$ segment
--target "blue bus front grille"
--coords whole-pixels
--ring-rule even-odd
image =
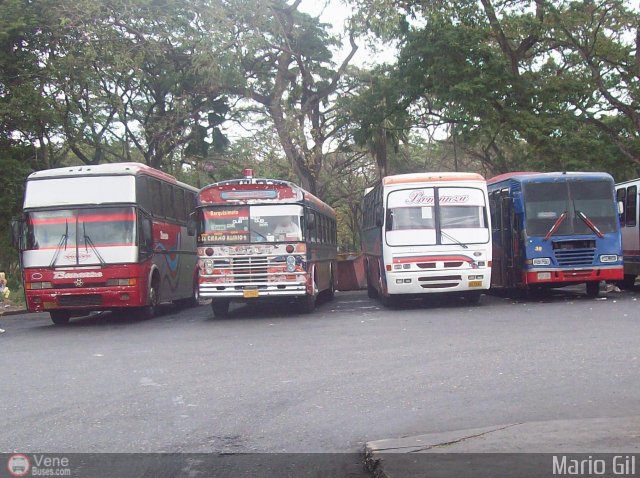
[[[563,250],[556,250],[554,251],[557,263],[560,266],[589,266],[593,264],[595,253],[595,249],[565,249]]]

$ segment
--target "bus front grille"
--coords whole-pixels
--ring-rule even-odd
[[[458,275],[441,275],[443,276],[422,277],[418,278],[421,287],[425,289],[442,289],[456,287],[459,285],[462,280],[462,276]]]
[[[595,249],[557,249],[554,251],[556,259],[559,266],[588,266],[593,264],[595,253]]]
[[[86,294],[82,295],[63,295],[58,297],[58,305],[63,306],[97,306],[102,305],[102,299],[101,295],[97,294]]]
[[[233,281],[237,283],[259,282],[268,283],[268,271],[269,259],[264,256],[248,256],[246,257],[237,257],[232,259]]]

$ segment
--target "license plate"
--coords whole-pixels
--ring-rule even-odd
[[[541,272],[537,274],[538,279],[541,280],[550,280],[551,278],[551,273],[549,272]]]
[[[246,289],[248,290],[244,290],[243,293],[244,298],[255,298],[259,297],[259,290],[257,289]]]
[[[46,310],[54,309],[57,308],[57,304],[54,302],[43,302],[43,308]]]
[[[482,281],[469,281],[469,287],[481,287],[482,285]]]

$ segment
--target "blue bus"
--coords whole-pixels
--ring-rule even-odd
[[[617,281],[623,279],[623,268],[620,230],[612,177],[605,173],[561,172],[549,173],[517,172],[496,176],[488,181],[493,241],[492,288],[535,290],[585,283],[587,296],[598,297],[600,281]]]

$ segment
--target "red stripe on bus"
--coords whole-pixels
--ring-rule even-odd
[[[134,246],[137,244],[133,243],[111,244],[102,244],[93,242],[93,245],[97,247],[127,247]],[[43,250],[54,250],[58,249],[58,246],[49,246],[47,247],[40,247],[36,249],[27,249],[28,251]],[[66,250],[75,250],[77,246],[67,244]],[[84,243],[78,245],[79,249],[84,249],[85,247]],[[63,246],[61,250],[65,250],[64,246]]]
[[[422,257],[416,257],[394,258],[392,263],[412,263],[425,262],[462,261],[472,263],[473,261],[472,259],[466,256],[424,256]]]

